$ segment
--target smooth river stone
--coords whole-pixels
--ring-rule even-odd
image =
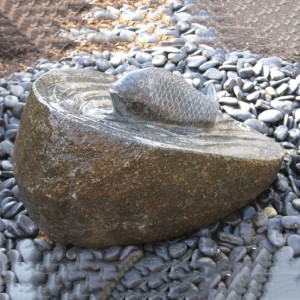
[[[209,131],[196,127],[184,126],[154,122],[135,121],[117,116],[113,110],[108,88],[117,78],[99,72],[79,70],[53,70],[42,76],[35,82],[22,116],[19,133],[14,148],[14,172],[20,191],[20,196],[31,216],[43,232],[58,241],[91,248],[127,244],[144,243],[171,238],[185,233],[216,220],[251,202],[273,182],[279,169],[284,152],[279,144],[239,122],[227,117],[219,116],[214,128]]]

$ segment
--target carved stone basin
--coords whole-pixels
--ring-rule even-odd
[[[248,203],[270,185],[276,177],[284,152],[278,144],[263,135],[232,119],[219,116],[215,127],[209,131],[194,127],[187,127],[156,122],[131,120],[118,117],[113,110],[108,88],[116,78],[92,71],[70,70],[55,70],[44,75],[35,82],[21,120],[20,130],[16,142],[14,152],[14,171],[23,201],[31,216],[45,233],[57,240],[81,246],[94,247],[104,247],[115,245],[152,242],[180,235],[216,220]]]

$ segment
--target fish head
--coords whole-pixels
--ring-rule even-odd
[[[142,103],[145,95],[149,95],[149,90],[147,78],[147,73],[145,73],[145,69],[140,70],[135,70],[128,73],[120,79],[113,84],[112,85],[109,90],[112,100],[113,106],[116,112],[123,116],[128,116],[129,112],[132,108],[134,104],[138,103]]]

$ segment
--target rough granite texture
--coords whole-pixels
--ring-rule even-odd
[[[108,90],[115,78],[93,71],[66,70],[48,72],[35,82],[27,105],[22,116],[21,123],[14,150],[14,171],[23,201],[31,216],[45,233],[57,240],[81,246],[92,247],[105,247],[116,245],[152,242],[183,234],[222,217],[236,210],[252,200],[272,183],[279,169],[284,152],[280,146],[270,139],[229,118],[219,116],[215,128],[210,131],[167,125],[153,122],[143,123],[132,120],[118,120],[112,112],[98,114],[97,117],[81,113],[82,103],[105,103],[104,107],[108,111],[112,108]]]

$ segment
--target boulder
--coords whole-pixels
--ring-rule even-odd
[[[213,222],[250,202],[273,182],[279,169],[284,152],[279,144],[239,122],[227,117],[219,116],[214,128],[210,130],[148,121],[139,121],[122,118],[114,113],[108,88],[117,78],[93,71],[73,70],[54,70],[39,78],[34,84],[21,119],[20,129],[16,141],[14,151],[14,170],[21,197],[30,215],[44,233],[58,241],[86,247],[107,247],[115,245],[147,243],[177,236]]]

